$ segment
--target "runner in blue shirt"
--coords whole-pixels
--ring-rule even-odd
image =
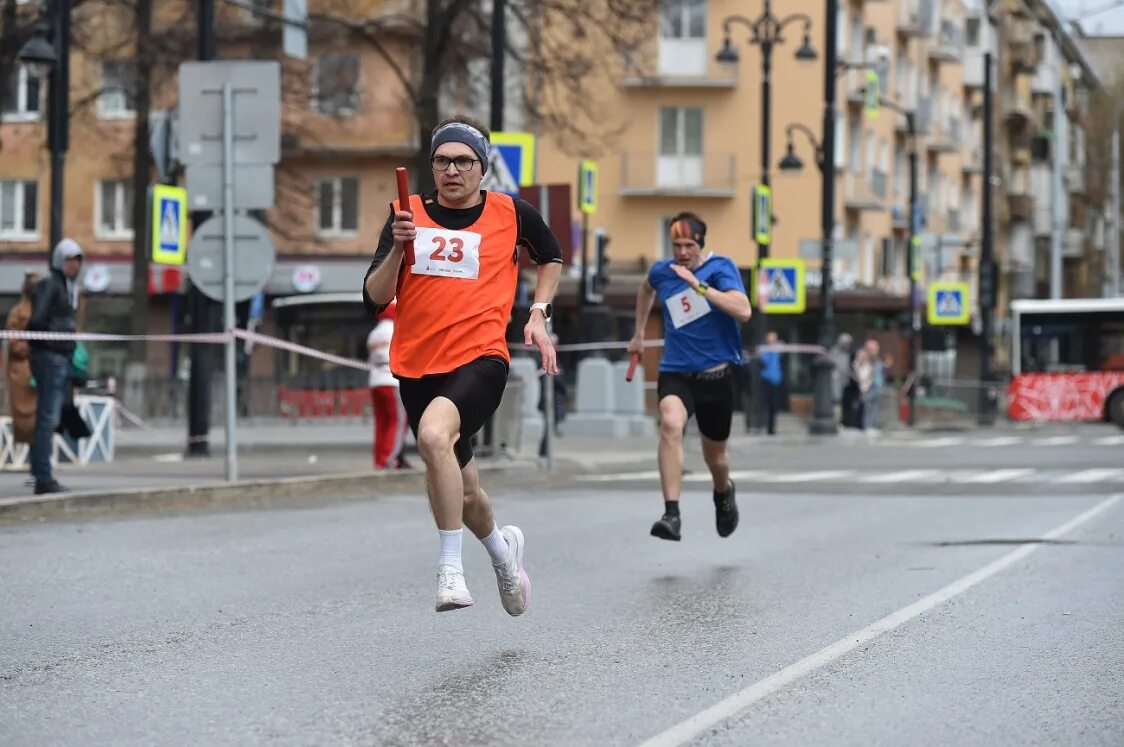
[[[663,516],[651,527],[652,536],[675,541],[682,539],[679,506],[683,466],[683,438],[687,420],[694,414],[701,436],[703,456],[713,478],[717,534],[726,538],[737,528],[738,520],[734,483],[729,477],[729,462],[726,445],[730,433],[734,404],[735,377],[733,367],[743,362],[739,324],[748,321],[752,311],[738,270],[732,259],[704,251],[706,224],[694,213],[684,212],[673,218],[670,229],[673,258],[655,264],[638,292],[636,304],[636,333],[629,345],[629,351],[636,354],[643,350],[644,333],[654,300],[659,299],[663,313],[664,345],[658,380],[660,427],[658,458],[665,508]]]

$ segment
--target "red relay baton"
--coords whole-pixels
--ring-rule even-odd
[[[410,212],[410,195],[407,170],[403,167],[397,167],[396,172],[399,201],[399,210]],[[403,245],[404,255],[404,265],[412,265],[415,263],[414,249],[414,244],[411,239]]]
[[[631,382],[634,376],[636,370],[641,359],[639,354],[633,353],[630,357],[630,363],[626,375],[626,381]]]

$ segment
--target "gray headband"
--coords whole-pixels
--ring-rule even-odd
[[[433,133],[430,156],[432,158],[438,147],[446,143],[455,142],[465,144],[473,150],[480,160],[483,175],[487,173],[490,147],[488,141],[480,131],[469,125],[454,121],[439,128]]]

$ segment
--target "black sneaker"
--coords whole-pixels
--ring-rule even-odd
[[[652,536],[666,540],[677,541],[681,541],[681,517],[678,515],[665,514],[658,521],[653,524],[650,532]]]
[[[738,527],[739,515],[735,498],[735,486],[733,480],[729,480],[729,489],[724,494],[714,491],[713,498],[716,510],[716,528],[720,537],[729,537]]]
[[[56,480],[53,479],[47,482],[35,482],[34,494],[37,495],[67,492],[67,489]]]

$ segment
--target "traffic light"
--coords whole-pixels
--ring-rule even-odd
[[[609,281],[608,268],[610,261],[608,253],[608,247],[611,240],[603,228],[598,227],[595,231],[595,258],[594,271],[590,280],[591,286],[589,298],[598,303],[603,300],[604,290]]]

